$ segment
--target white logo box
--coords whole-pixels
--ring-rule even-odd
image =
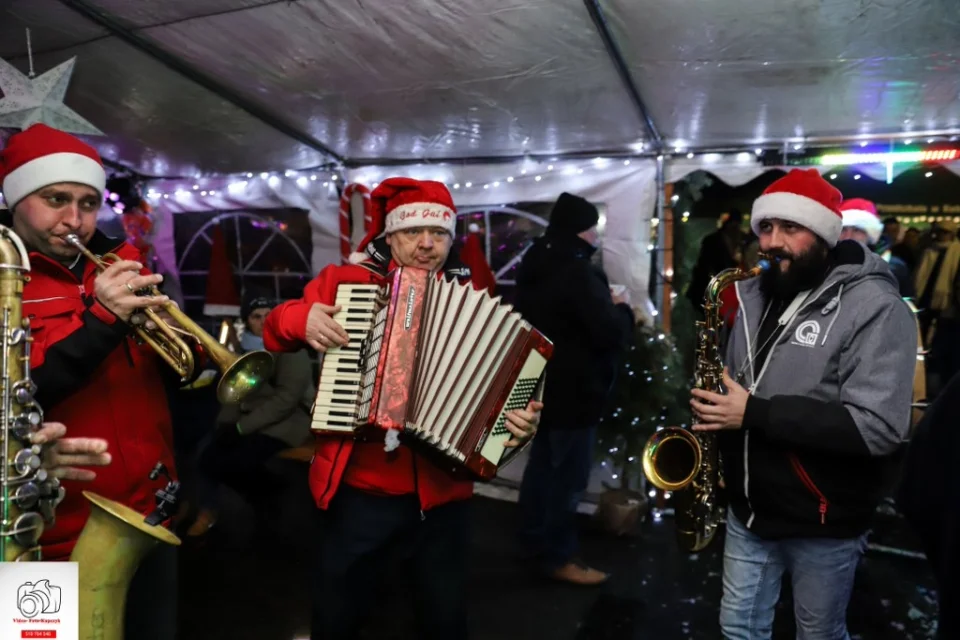
[[[78,564],[74,562],[0,562],[0,638],[7,640],[38,639],[79,640],[79,591]]]

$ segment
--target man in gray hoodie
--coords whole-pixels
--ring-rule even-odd
[[[846,612],[857,566],[875,509],[890,481],[895,458],[908,433],[916,352],[916,325],[911,311],[899,295],[897,282],[882,259],[854,241],[838,242],[842,225],[840,193],[814,170],[794,170],[771,185],[753,205],[751,225],[772,264],[760,277],[736,283],[739,312],[725,349],[724,395],[694,389],[691,403],[699,431],[718,431],[725,485],[730,505],[727,518],[720,622],[725,639],[756,640],[770,638],[783,572],[791,574],[798,639],[848,639]]]

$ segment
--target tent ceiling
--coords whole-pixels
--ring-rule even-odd
[[[38,74],[73,56],[79,57],[66,103],[108,134],[100,143],[106,156],[147,175],[186,175],[305,168],[340,159],[352,162],[631,151],[648,133],[583,0],[487,0],[467,3],[454,0],[349,0],[7,0],[0,18],[0,55],[26,72],[25,27],[30,27]],[[957,128],[960,124],[960,15],[953,0],[711,0],[643,0],[599,0],[630,75],[666,143],[694,147],[783,142],[788,139]]]
[[[715,146],[819,137],[840,137],[863,134],[956,129],[960,124],[960,5],[954,0],[748,0],[641,2],[628,0],[605,0],[611,27],[654,120],[672,145]]]

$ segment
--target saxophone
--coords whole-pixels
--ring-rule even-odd
[[[22,317],[23,290],[30,268],[28,253],[20,238],[10,229],[0,225],[0,358],[2,362],[2,380],[0,387],[0,439],[3,450],[3,463],[0,472],[0,511],[0,562],[41,561],[40,540],[46,527],[54,525],[54,509],[63,497],[63,490],[58,480],[41,467],[41,447],[30,443],[30,435],[40,427],[43,421],[42,411],[34,401],[35,386],[30,377],[30,339],[29,324]]]
[[[22,316],[23,287],[29,278],[30,265],[28,253],[20,238],[9,228],[0,225],[0,357],[2,361],[0,432],[4,463],[0,472],[0,561],[43,561],[40,542],[45,529],[54,525],[56,507],[64,498],[64,488],[41,465],[41,447],[30,443],[29,436],[43,424],[43,413],[34,399],[36,388],[30,377],[30,325]],[[146,518],[128,507],[91,492],[82,493],[92,505],[90,515],[69,560],[78,563],[80,639],[123,640],[123,619],[128,586],[138,566],[149,551],[160,542],[179,546],[180,540],[160,523],[169,516],[179,485],[171,479],[165,490],[157,491],[157,510]],[[159,463],[149,475],[153,480],[166,471]]]
[[[660,490],[673,492],[677,542],[681,549],[693,553],[704,550],[713,540],[720,522],[720,515],[716,497],[720,474],[717,435],[713,432],[695,432],[671,425],[651,435],[644,448],[642,462],[644,473],[652,485]],[[719,337],[722,320],[720,316],[720,296],[725,289],[740,280],[755,277],[770,266],[769,260],[762,256],[758,266],[748,270],[733,268],[725,270],[713,277],[705,291],[703,307],[706,320],[696,322],[697,344],[694,384],[696,388],[722,393],[723,364],[720,352]]]

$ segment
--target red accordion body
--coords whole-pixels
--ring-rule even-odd
[[[341,285],[335,302],[343,308],[336,318],[352,337],[349,346],[329,352],[321,366],[320,387],[314,409],[313,429],[319,433],[352,432],[361,438],[382,438],[387,430],[398,430],[404,442],[415,444],[422,451],[436,453],[442,467],[448,461],[452,472],[466,469],[479,479],[490,479],[511,456],[503,446],[511,437],[504,424],[508,410],[523,409],[542,387],[545,367],[554,346],[508,305],[484,292],[416,268],[399,268],[390,274],[387,285]]]

